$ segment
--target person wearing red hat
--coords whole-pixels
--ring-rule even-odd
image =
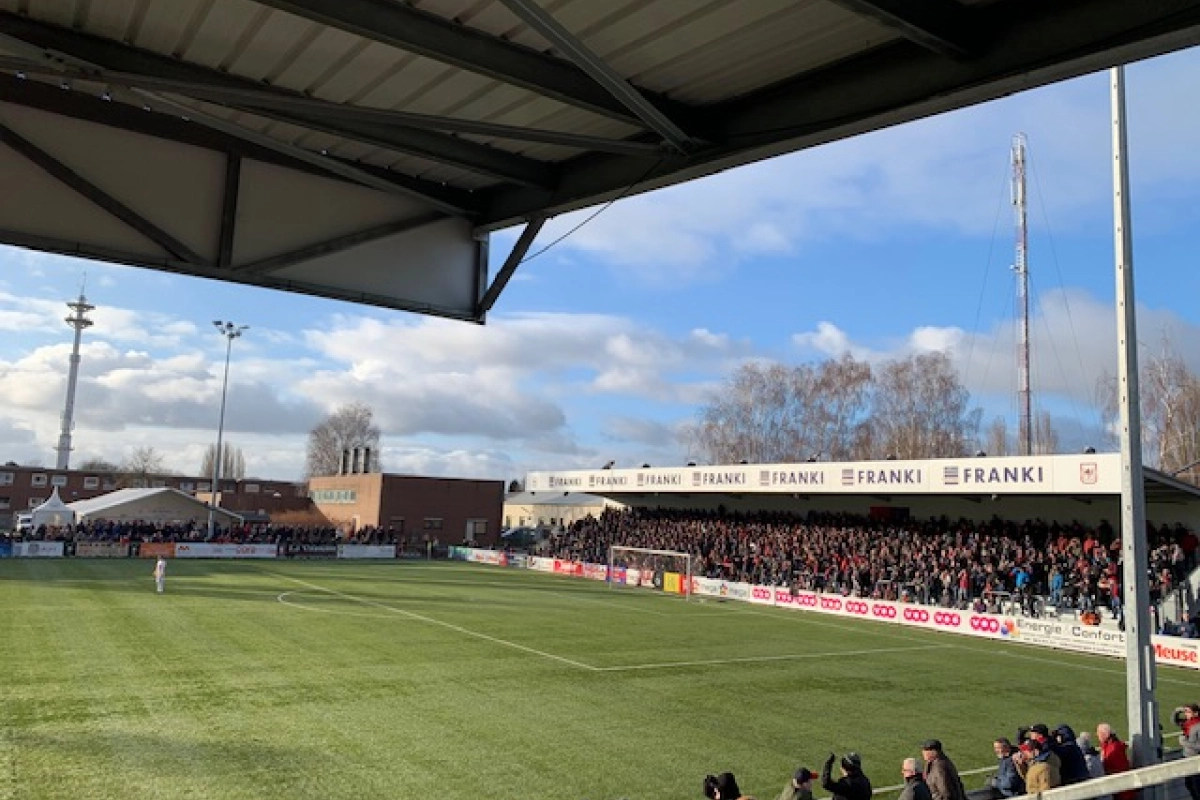
[[[1013,762],[1025,783],[1027,794],[1033,794],[1061,786],[1060,765],[1058,757],[1050,751],[1048,745],[1034,737],[1021,744],[1019,751],[1013,755]]]

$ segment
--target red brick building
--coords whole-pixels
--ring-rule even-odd
[[[10,462],[0,468],[0,528],[12,528],[12,516],[39,506],[49,498],[54,488],[58,489],[59,497],[66,503],[92,498],[123,488],[173,488],[206,500],[211,486],[211,478],[170,475],[131,476],[127,474],[78,470],[59,470],[37,466],[21,466]],[[268,515],[274,512],[303,509],[310,506],[306,484],[284,481],[249,479],[221,479],[220,484],[221,507],[235,512]]]
[[[505,485],[502,481],[427,477],[379,473],[357,473],[310,478],[309,496],[314,504],[333,524],[353,529],[371,526],[391,529],[404,541],[411,543],[434,541],[444,544],[460,544],[469,539],[481,544],[495,544],[499,537]]]

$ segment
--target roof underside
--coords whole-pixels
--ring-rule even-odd
[[[483,322],[545,217],[1182,47],[1200,42],[1200,0],[1058,0],[754,0],[414,0],[0,0],[0,243]],[[488,231],[530,222],[508,261],[490,276],[486,257]]]

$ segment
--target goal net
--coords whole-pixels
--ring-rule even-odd
[[[609,553],[609,587],[626,586],[641,586],[690,598],[692,591],[692,559],[686,552],[619,546],[611,546]]]

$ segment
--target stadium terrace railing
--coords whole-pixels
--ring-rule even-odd
[[[1200,775],[1200,755],[1140,768],[1026,796],[1043,800],[1089,800],[1112,797],[1121,792],[1131,790],[1144,790],[1141,796],[1144,800],[1181,800],[1190,796],[1182,782],[1184,778]]]

